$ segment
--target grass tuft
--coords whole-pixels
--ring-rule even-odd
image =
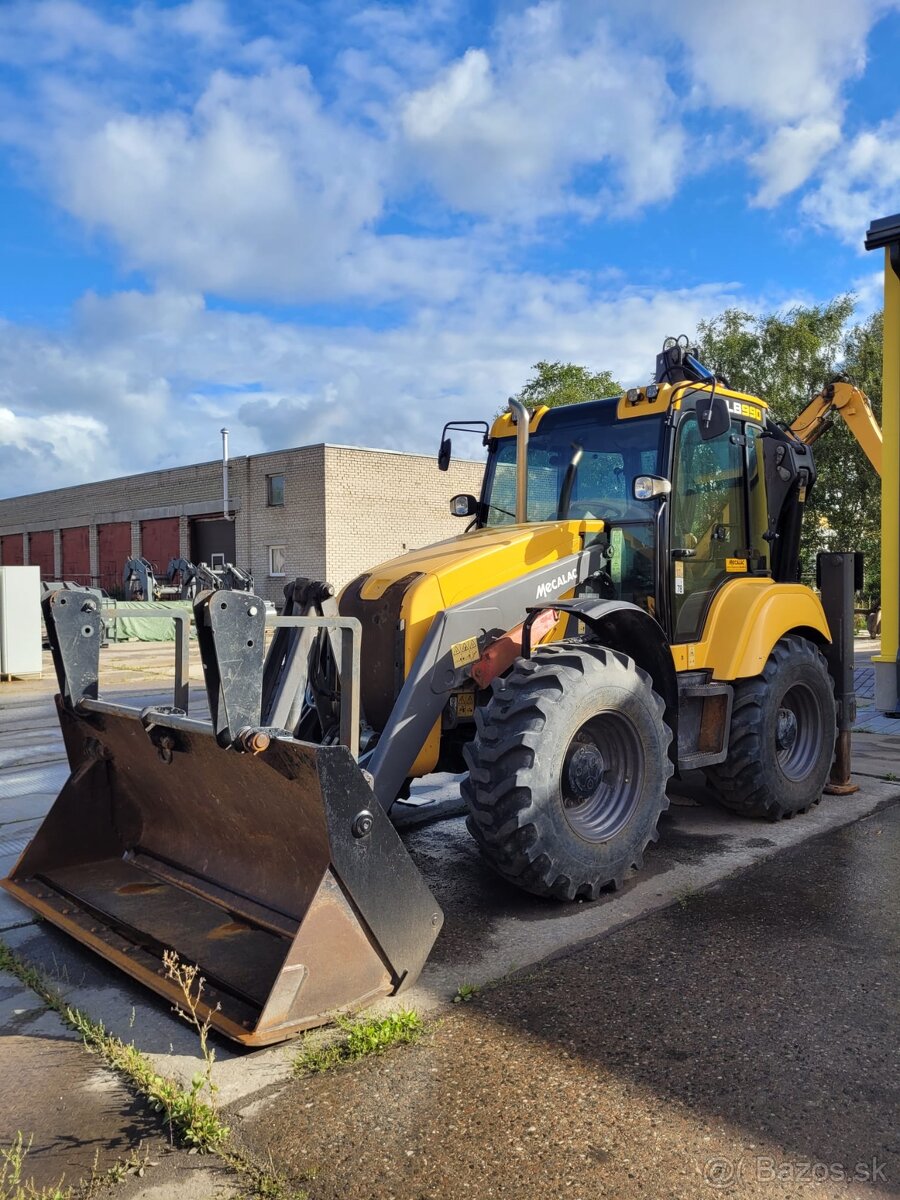
[[[474,984],[464,983],[458,986],[456,995],[453,998],[453,1003],[465,1003],[470,1002],[477,996],[480,991],[480,987]]]
[[[58,1184],[47,1187],[37,1188],[33,1181],[22,1179],[25,1162],[31,1146],[31,1138],[25,1143],[23,1135],[20,1130],[10,1147],[0,1147],[0,1200],[71,1200],[74,1190],[70,1187],[64,1187],[62,1178]]]
[[[426,1028],[420,1016],[414,1010],[400,1010],[381,1018],[374,1017],[361,1019],[341,1018],[337,1022],[342,1034],[338,1041],[327,1045],[310,1045],[307,1038],[293,1061],[294,1072],[298,1075],[316,1074],[368,1056],[381,1054],[393,1046],[416,1042]]]

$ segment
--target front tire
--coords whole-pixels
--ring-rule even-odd
[[[507,676],[494,682],[491,701],[476,713],[476,738],[464,749],[469,772],[462,789],[470,813],[468,827],[482,854],[502,876],[533,894],[571,900],[581,897],[594,899],[605,886],[620,886],[628,868],[641,866],[646,844],[657,839],[657,819],[669,804],[664,790],[673,770],[668,751],[672,733],[663,720],[664,704],[647,676],[631,659],[594,643],[556,643],[540,647],[530,660],[519,659]]]
[[[832,682],[824,658],[815,646],[805,638],[793,636],[781,639],[775,646],[760,676],[735,683],[728,758],[724,763],[706,768],[706,779],[723,806],[743,816],[776,820],[798,814],[819,802],[831,768],[836,736],[836,713]]]

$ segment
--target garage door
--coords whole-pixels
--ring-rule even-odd
[[[191,521],[191,548],[192,560],[196,563],[204,562],[212,566],[235,562],[235,522],[218,519],[195,519]]]
[[[0,560],[5,566],[23,565],[24,559],[23,551],[24,547],[22,534],[6,535],[0,538]]]
[[[87,584],[91,583],[90,563],[89,530],[87,526],[61,529],[62,575],[63,579]]]
[[[127,559],[131,557],[131,522],[117,522],[98,526],[98,564],[100,576],[99,585],[111,594],[117,594],[121,587],[123,568]]]
[[[164,574],[171,558],[179,556],[179,517],[143,521],[140,523],[141,535],[141,555],[150,561],[158,577]]]
[[[54,538],[52,529],[29,534],[29,560],[31,564],[39,566],[41,578],[51,580],[56,578],[54,562]]]

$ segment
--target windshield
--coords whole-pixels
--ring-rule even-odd
[[[568,473],[572,479],[568,516],[573,519],[648,520],[647,504],[633,499],[631,483],[637,474],[659,474],[661,417],[616,421],[616,402],[577,406],[548,414],[530,437],[528,452],[528,521],[548,521],[557,519],[560,499]],[[489,459],[485,490],[486,524],[492,526],[515,522],[516,468],[516,437],[499,438]],[[569,472],[579,448],[582,452],[573,472]]]

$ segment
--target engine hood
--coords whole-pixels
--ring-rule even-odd
[[[583,548],[585,541],[603,530],[604,522],[595,519],[521,524],[477,529],[421,549],[413,550],[377,566],[354,583],[361,601],[376,601],[403,579],[417,591],[425,585],[428,592],[436,589],[437,608],[450,607],[519,576],[548,565]]]

